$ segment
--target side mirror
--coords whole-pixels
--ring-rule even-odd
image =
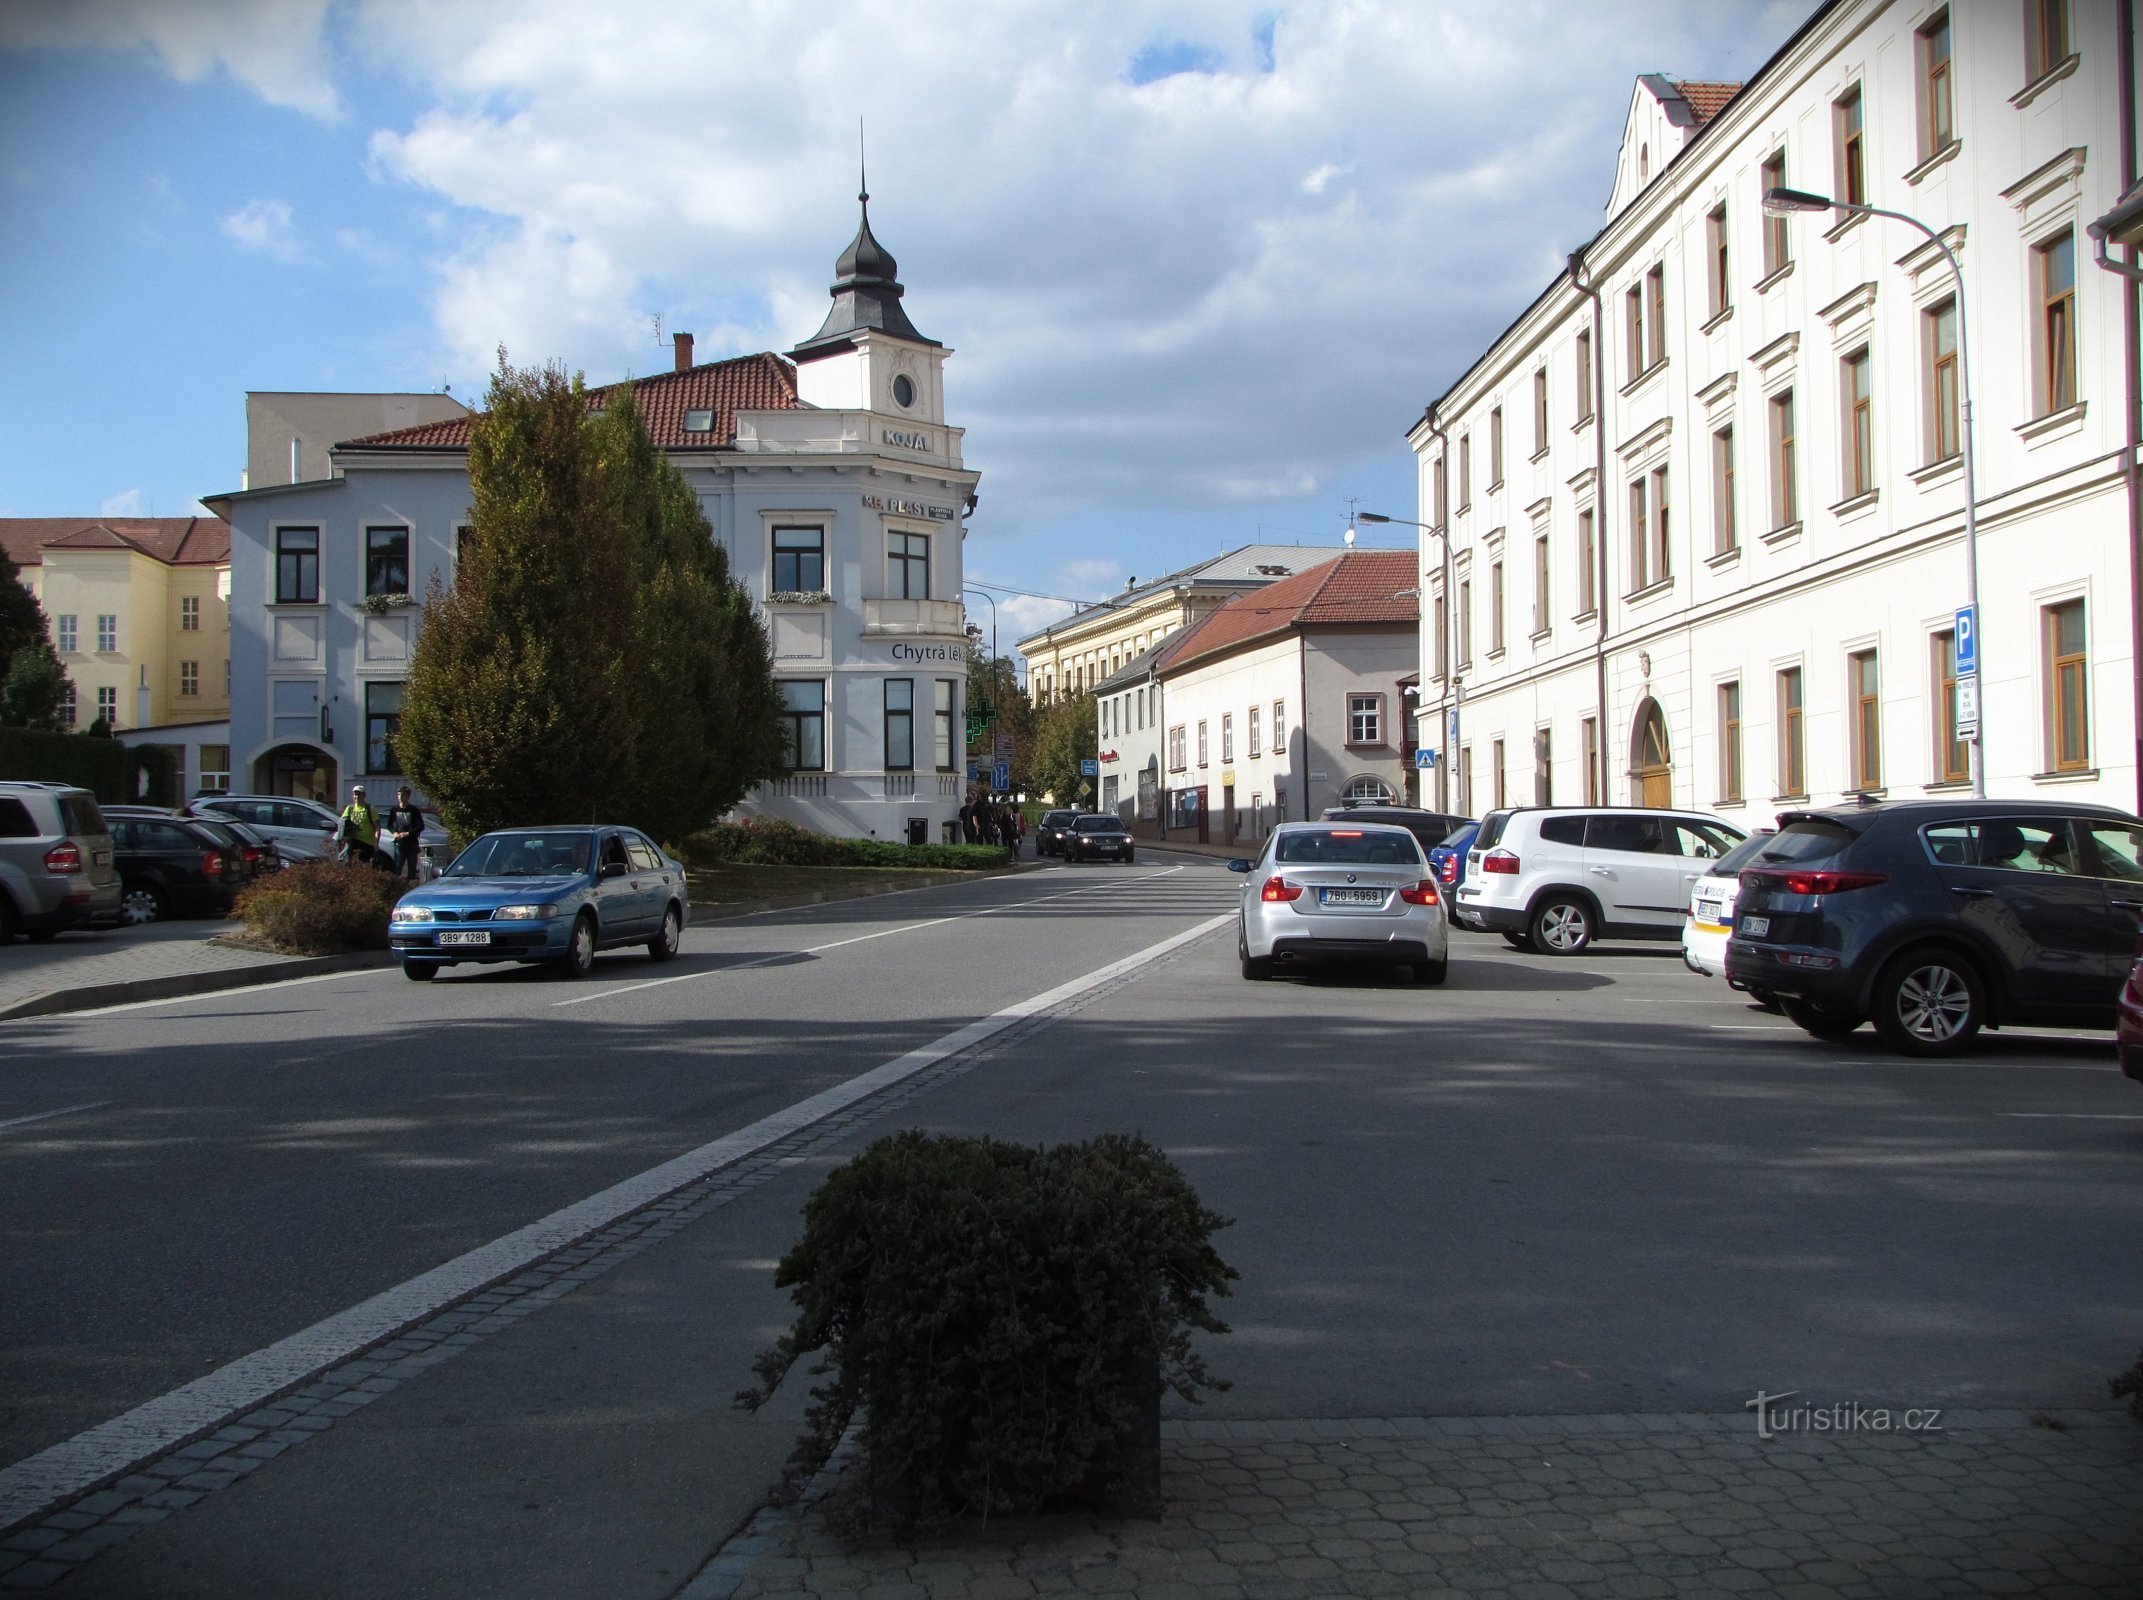
[[[1233,858],[1226,863],[1226,870],[1237,873],[1247,873],[1252,870],[1253,862],[1245,858]]]
[[[600,877],[605,880],[626,875],[629,869],[625,863],[615,862],[605,862],[600,869]]]

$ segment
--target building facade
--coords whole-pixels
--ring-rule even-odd
[[[1964,456],[1968,418],[1976,451],[1980,755],[1987,792],[2137,803],[2120,279],[2091,270],[2084,230],[2120,193],[2124,138],[2115,8],[2059,0],[1837,0],[1820,8],[1747,85],[1638,80],[1605,227],[1413,428],[1424,511],[1423,740],[1446,753],[1439,788],[1455,811],[1508,803],[1675,803],[1762,825],[1784,804],[1971,790],[1975,754],[1955,616],[1968,599]],[[1763,193],[1783,186],[1908,214],[1937,233],[1962,267],[1964,296],[1937,246],[1908,224],[1868,214],[1767,215]]]
[[[960,603],[964,525],[979,478],[962,463],[962,431],[945,423],[943,369],[948,349],[916,331],[903,308],[895,261],[871,235],[866,212],[857,236],[840,258],[826,323],[795,350],[694,365],[689,335],[679,335],[676,370],[634,383],[651,436],[693,488],[737,579],[763,610],[786,711],[790,772],[755,791],[743,808],[830,833],[879,838],[943,838],[964,793],[965,618]],[[403,684],[422,620],[420,600],[433,576],[451,584],[458,548],[471,529],[465,416],[341,442],[330,452],[335,477],[219,495],[233,526],[233,736],[241,783],[257,791],[331,796],[353,779],[389,785],[401,779],[395,745]]]

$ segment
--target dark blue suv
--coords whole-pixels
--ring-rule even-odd
[[[1981,1027],[2009,1023],[2110,1028],[2134,953],[2143,905],[2143,820],[2111,808],[2045,802],[1962,799],[1855,805],[1781,813],[1779,831],[1743,870],[1726,972],[1741,987],[1775,993],[1788,1017],[1817,1038],[1843,1038],[1868,1021],[1891,1047],[1915,1055],[1945,1055],[1964,1048]]]

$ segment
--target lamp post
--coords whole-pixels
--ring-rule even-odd
[[[1438,629],[1438,677],[1441,685],[1438,710],[1441,753],[1438,768],[1438,789],[1439,809],[1449,812],[1450,769],[1456,746],[1455,730],[1450,726],[1445,706],[1451,683],[1449,648],[1451,590],[1451,558],[1447,528],[1370,512],[1357,512],[1349,519],[1372,524],[1410,526],[1437,537],[1442,551],[1443,598],[1446,609],[1444,625]]]
[[[997,616],[994,598],[978,589],[962,589],[963,600],[969,593],[984,599],[990,606],[992,617],[990,634],[991,644],[991,657],[993,661],[998,658],[997,641]]]
[[[1975,666],[1969,680],[1977,719],[1970,740],[1972,783],[1975,796],[1983,798],[1986,792],[1984,733],[1985,709],[1979,694],[1981,676],[1978,661],[1983,649],[1983,625],[1979,614],[1975,460],[1965,283],[1959,262],[1938,233],[1917,218],[1895,210],[1839,200],[1801,190],[1777,187],[1766,190],[1762,199],[1765,213],[1776,216],[1833,211],[1882,217],[1903,223],[1919,231],[1938,251],[1950,270],[1956,295],[1964,493],[1967,604],[1973,621]],[[1967,680],[1960,677],[1960,691]]]

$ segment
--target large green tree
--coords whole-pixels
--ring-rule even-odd
[[[1036,792],[1029,771],[1034,749],[1035,711],[1019,684],[1015,666],[1008,657],[990,657],[976,645],[971,645],[968,659],[966,705],[969,719],[985,724],[984,747],[977,753],[985,768],[996,761],[994,734],[1007,733],[1012,736],[1011,787],[1016,792]]]
[[[1093,695],[1082,691],[1054,697],[1035,712],[1034,753],[1028,764],[1030,792],[1045,794],[1061,805],[1094,805],[1098,793],[1097,780],[1081,775],[1080,762],[1098,758],[1097,706]]]
[[[0,551],[0,723],[56,731],[64,729],[60,713],[66,680],[50,639],[46,618],[37,599],[22,581],[20,569],[4,551]]]

